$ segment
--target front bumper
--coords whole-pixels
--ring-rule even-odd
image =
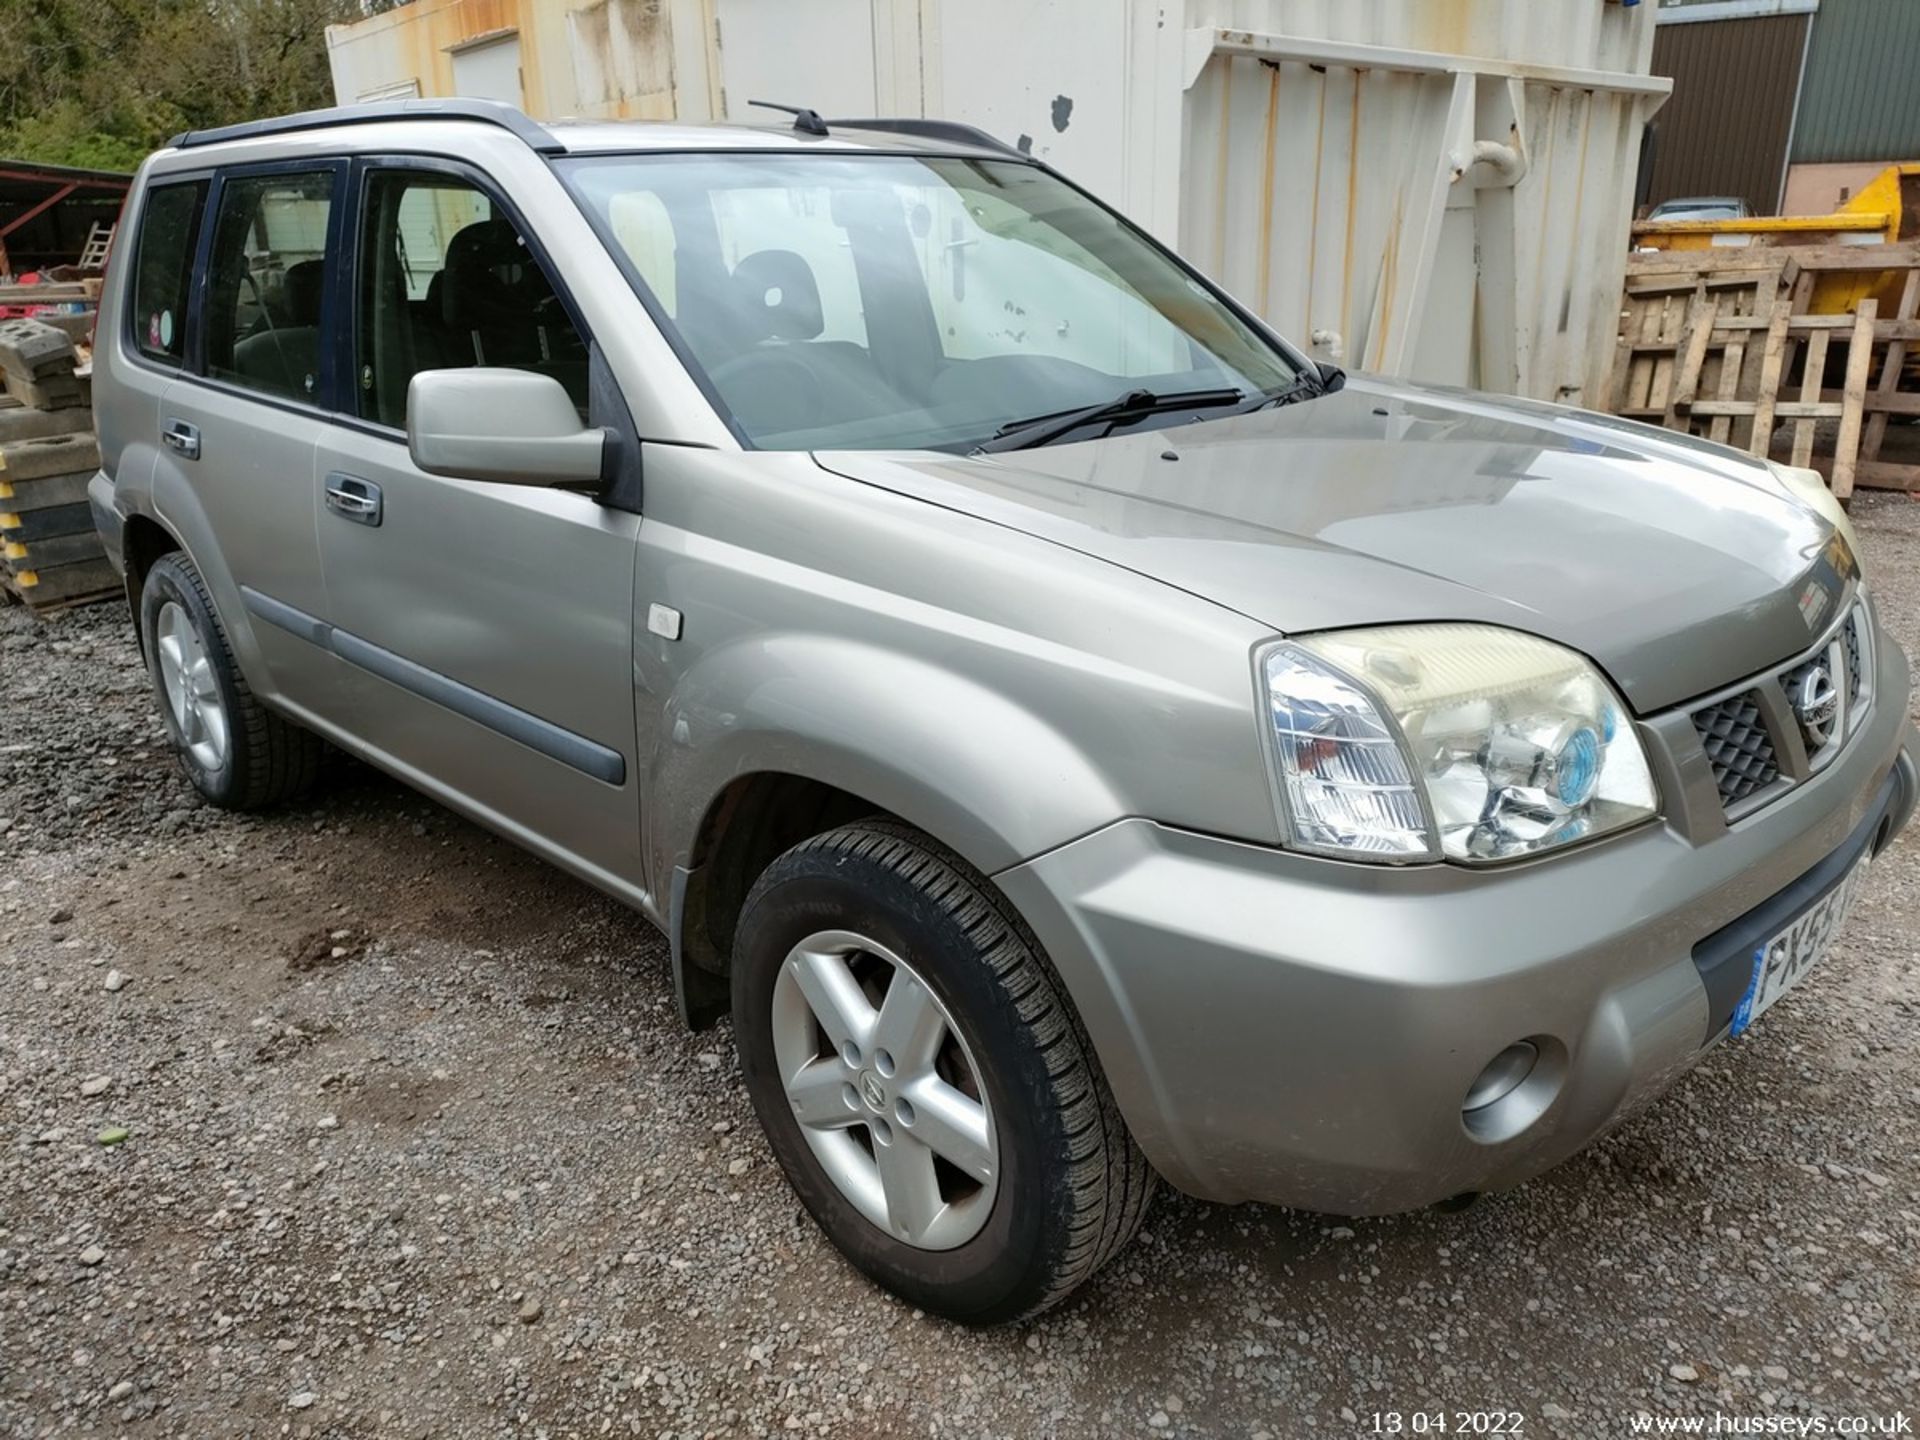
[[[1745,920],[1783,923],[1812,893],[1800,882],[1845,848],[1886,845],[1914,810],[1920,737],[1905,717],[1908,669],[1896,646],[1881,646],[1879,706],[1837,761],[1780,801],[1696,846],[1670,825],[1655,824],[1557,856],[1485,871],[1442,865],[1398,869],[1303,856],[1128,819],[997,876],[1047,949],[1082,1014],[1124,1116],[1153,1165],[1180,1189],[1216,1201],[1258,1200],[1353,1216],[1408,1210],[1465,1192],[1510,1187],[1559,1162],[1673,1082],[1726,1027],[1728,972],[1717,967]],[[1504,1047],[1534,1038],[1557,1071],[1550,1105],[1519,1133],[1491,1140],[1468,1132],[1461,1104],[1480,1071]]]

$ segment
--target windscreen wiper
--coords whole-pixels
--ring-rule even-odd
[[[1236,388],[1218,388],[1171,392],[1157,392],[1139,388],[1103,402],[1003,424],[991,438],[977,445],[972,453],[989,453],[1038,447],[1088,425],[1105,422],[1110,425],[1172,410],[1215,408],[1240,404],[1248,397]]]
[[[1311,372],[1302,372],[1297,379],[1278,389],[1259,392],[1236,407],[1232,413],[1241,414],[1268,408],[1275,408],[1299,401],[1314,398],[1339,388],[1340,384],[1329,384]],[[1343,372],[1335,372],[1344,381]]]

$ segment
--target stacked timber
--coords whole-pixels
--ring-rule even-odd
[[[87,485],[100,466],[83,361],[67,329],[29,318],[0,322],[0,376],[5,376],[6,394],[0,401],[0,587],[35,609],[45,611],[120,593],[120,583],[104,554],[87,501]]]
[[[1760,246],[1639,252],[1629,256],[1614,373],[1606,407],[1614,413],[1726,443],[1755,455],[1821,471],[1838,499],[1847,500],[1857,486],[1920,491],[1920,454],[1895,458],[1889,427],[1920,415],[1920,243],[1878,245]]]

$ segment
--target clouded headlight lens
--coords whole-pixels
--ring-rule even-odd
[[[1272,719],[1280,797],[1291,843],[1299,848],[1363,858],[1406,861],[1445,858],[1474,862],[1507,859],[1602,834],[1653,815],[1658,799],[1631,720],[1608,684],[1582,656],[1536,637],[1492,626],[1436,624],[1340,632],[1279,643],[1263,654],[1262,665]]]

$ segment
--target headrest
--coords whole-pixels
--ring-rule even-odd
[[[490,219],[466,225],[452,237],[445,256],[441,300],[443,319],[457,326],[466,323],[474,308],[512,302],[514,291],[524,277],[530,258],[510,220]]]
[[[482,267],[496,270],[526,264],[527,254],[511,221],[501,217],[470,223],[455,234],[449,244],[445,259],[446,268],[458,271]],[[502,274],[497,277],[507,282],[517,277],[510,274]]]
[[[324,260],[315,259],[296,263],[285,269],[282,282],[282,296],[288,324],[296,326],[315,326],[319,324],[325,269]]]
[[[768,249],[743,257],[732,271],[742,313],[755,339],[809,340],[819,335],[824,327],[821,299],[815,275],[803,257],[794,251]]]

